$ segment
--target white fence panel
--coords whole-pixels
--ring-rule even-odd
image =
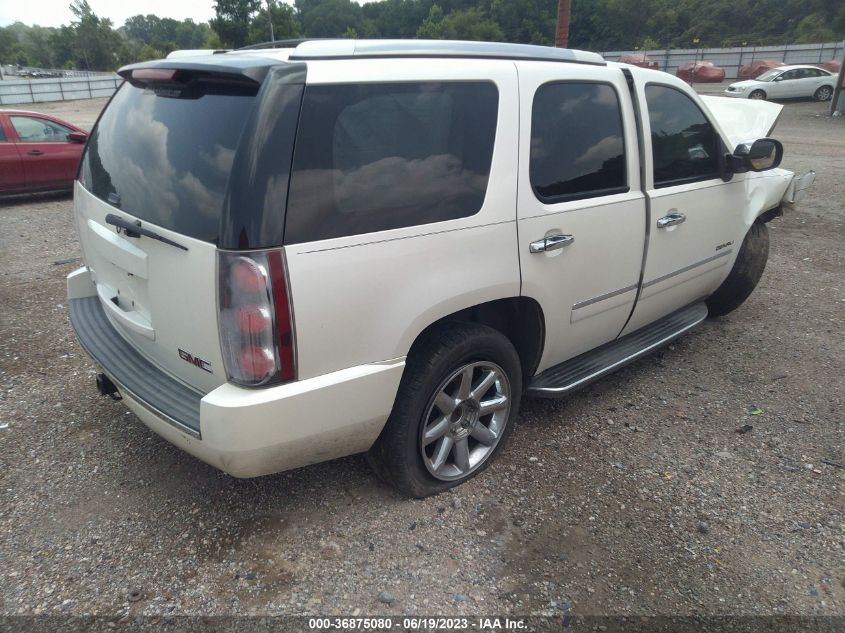
[[[0,81],[0,105],[11,105],[52,101],[61,101],[111,96],[123,80],[118,75],[98,76]]]
[[[659,63],[662,70],[674,74],[681,65],[687,62],[704,60],[709,61],[725,69],[727,79],[737,79],[741,67],[755,60],[767,60],[780,61],[786,64],[818,64],[843,57],[843,42],[816,44],[798,44],[758,47],[708,48],[700,49],[670,49],[639,51],[610,51],[602,54],[609,61],[618,61],[622,55],[645,53],[655,61]]]

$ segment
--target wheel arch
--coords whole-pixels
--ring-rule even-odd
[[[822,89],[827,88],[831,91],[831,98],[835,92],[835,84],[830,84],[824,83],[817,88],[813,94],[813,97],[816,98],[818,94]]]
[[[534,374],[540,362],[545,342],[545,321],[543,311],[539,303],[530,297],[514,296],[490,301],[470,306],[441,317],[425,326],[415,337],[408,352],[410,356],[424,339],[436,329],[451,323],[471,323],[485,325],[502,333],[514,346],[520,359],[524,380]]]

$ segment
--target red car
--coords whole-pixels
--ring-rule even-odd
[[[71,189],[88,134],[83,130],[67,122],[39,113],[15,110],[0,110],[0,194],[22,193]]]
[[[643,53],[635,53],[621,56],[619,62],[629,64],[644,68],[659,70],[660,68],[659,63]]]
[[[829,71],[833,73],[838,73],[841,67],[841,61],[835,59],[830,61],[817,64],[818,67]]]
[[[783,61],[765,60],[755,60],[742,66],[739,71],[738,78],[739,81],[751,79],[755,79],[766,71],[786,65]]]
[[[683,64],[677,69],[676,76],[688,82],[720,82],[725,80],[725,70],[709,61],[702,61],[694,62],[690,61]]]

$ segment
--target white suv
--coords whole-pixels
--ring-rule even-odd
[[[75,188],[75,210],[85,265],[68,277],[71,319],[82,346],[103,370],[97,379],[101,392],[120,396],[147,426],[182,449],[237,477],[252,477],[365,451],[379,475],[407,494],[424,497],[462,482],[488,465],[513,426],[522,395],[559,397],[677,337],[711,314],[725,314],[747,298],[763,272],[768,248],[766,222],[813,180],[776,168],[783,148],[766,137],[781,106],[716,98],[706,105],[685,83],[665,73],[607,62],[597,54],[533,46],[452,42],[308,41],[293,49],[245,51],[136,64],[119,71],[125,79],[92,131]]]

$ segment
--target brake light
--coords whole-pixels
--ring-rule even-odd
[[[177,69],[147,68],[143,69],[137,69],[133,70],[131,75],[132,79],[141,82],[166,82],[174,80],[178,71]]]
[[[219,325],[224,362],[229,380],[245,386],[261,386],[293,380],[296,376],[292,314],[290,308],[283,254],[280,250],[247,252],[219,252]]]

